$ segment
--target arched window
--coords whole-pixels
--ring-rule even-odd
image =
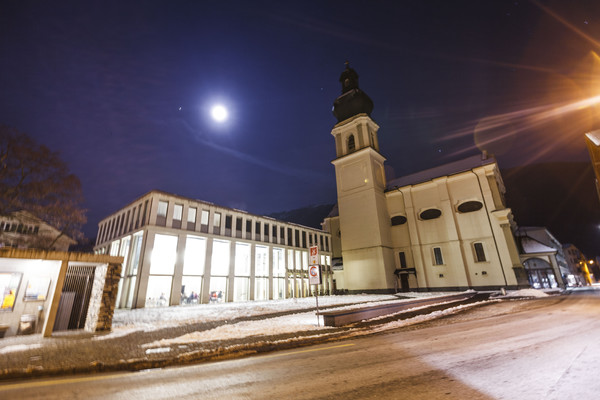
[[[348,151],[349,153],[355,151],[355,140],[354,135],[350,135],[347,142],[348,146]]]

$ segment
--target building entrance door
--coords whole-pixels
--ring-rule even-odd
[[[95,271],[95,266],[79,266],[69,265],[62,291],[53,331],[76,329],[80,329],[84,328],[91,296]]]
[[[399,279],[400,277],[400,291],[403,292],[408,292],[410,288],[409,289],[409,285],[408,274],[400,274]]]

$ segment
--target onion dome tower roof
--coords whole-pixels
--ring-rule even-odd
[[[342,85],[342,93],[334,102],[333,109],[333,113],[339,123],[340,122],[359,114],[364,113],[370,116],[373,109],[373,103],[369,96],[360,89],[358,83],[358,75],[355,70],[349,67],[349,62],[346,62],[346,68],[340,76],[339,80]]]

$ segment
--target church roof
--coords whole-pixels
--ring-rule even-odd
[[[448,176],[471,170],[477,167],[495,163],[496,161],[494,157],[484,158],[481,155],[477,155],[467,158],[422,171],[394,179],[388,182],[387,186],[387,190],[393,190],[397,188],[409,185],[413,185],[425,182],[444,176]]]

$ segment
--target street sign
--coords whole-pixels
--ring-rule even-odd
[[[317,285],[321,284],[321,272],[320,265],[311,265],[309,268],[309,284],[313,285],[311,284]]]
[[[314,265],[319,264],[319,259],[318,246],[311,246],[309,249],[309,265]]]

